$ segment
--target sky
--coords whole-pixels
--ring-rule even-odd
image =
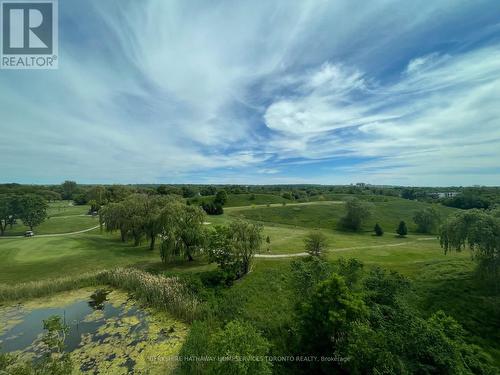
[[[59,2],[59,70],[0,70],[0,182],[39,183],[60,183],[68,178],[83,183],[167,183],[276,184],[296,183],[345,184],[361,182],[388,185],[445,186],[500,185],[500,0],[418,0],[414,1],[386,0],[299,0],[208,1],[184,0],[63,0]]]

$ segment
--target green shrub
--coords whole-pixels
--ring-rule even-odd
[[[384,232],[381,226],[377,223],[376,224],[374,228],[374,231],[376,236],[383,236]]]
[[[251,324],[239,321],[231,321],[223,329],[215,327],[207,322],[198,322],[193,325],[181,351],[180,356],[184,359],[181,363],[181,371],[186,374],[206,374],[210,375],[229,374],[240,375],[271,374],[271,363],[265,360],[264,356],[268,354],[270,346],[266,339],[260,335]],[[204,360],[195,360],[203,357]]]

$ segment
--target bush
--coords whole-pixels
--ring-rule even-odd
[[[381,226],[377,223],[376,224],[374,228],[374,231],[376,236],[383,236],[384,232]]]
[[[304,240],[305,244],[305,248],[306,252],[313,256],[318,256],[326,249],[327,245],[327,239],[325,235],[321,232],[310,232]]]
[[[401,237],[402,237],[406,236],[408,232],[406,224],[404,221],[401,221],[399,224],[398,229],[397,227],[396,233]]]
[[[223,205],[217,202],[207,202],[202,205],[203,210],[209,215],[222,215],[224,211],[223,210]]]
[[[204,357],[210,359],[206,361],[182,361],[181,366],[182,372],[186,374],[232,374],[236,375],[271,374],[271,363],[263,359],[271,347],[265,338],[260,335],[251,324],[239,321],[231,321],[223,329],[215,327],[213,323],[206,322],[197,322],[193,325],[180,353],[181,358],[192,357],[190,358]]]
[[[440,216],[437,210],[433,207],[429,207],[415,213],[413,219],[417,226],[417,231],[421,233],[431,233],[435,231],[440,221]]]
[[[368,203],[362,201],[356,198],[353,198],[346,201],[346,214],[340,221],[340,225],[345,229],[356,231],[360,230],[363,224],[371,215],[372,209],[372,205]]]

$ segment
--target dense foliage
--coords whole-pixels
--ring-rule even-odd
[[[24,195],[0,195],[0,235],[4,235],[8,225],[12,228],[12,227],[17,221],[19,219],[32,230],[37,226],[44,222],[47,217],[47,210],[48,206],[46,200],[39,195],[31,194]]]
[[[330,266],[319,259],[313,260],[292,261],[292,272],[297,288],[296,317],[293,324],[294,335],[291,340],[291,345],[297,355],[319,357],[325,359],[291,364],[291,370],[301,373],[334,374],[340,373],[369,374],[393,373],[402,374],[491,374],[496,373],[489,357],[478,347],[467,343],[465,332],[456,321],[439,311],[428,318],[422,317],[401,299],[402,294],[408,291],[409,281],[396,273],[376,268],[368,272],[363,272],[360,263],[344,260]]]
[[[498,280],[500,273],[500,221],[499,217],[490,214],[481,210],[474,209],[468,211],[458,212],[447,220],[440,230],[440,242],[445,251],[461,251],[466,247],[470,248],[474,257],[478,263],[479,271],[492,280],[498,285]]]
[[[439,225],[441,219],[438,211],[433,207],[429,207],[419,211],[415,213],[414,217],[414,221],[417,225],[417,232],[424,233],[434,233]]]
[[[360,230],[363,224],[370,216],[372,212],[372,207],[369,203],[361,201],[357,198],[351,198],[346,201],[346,214],[341,220],[341,226],[345,229],[353,230],[356,231]]]

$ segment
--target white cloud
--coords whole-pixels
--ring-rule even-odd
[[[380,175],[382,170],[391,175],[393,181],[396,175],[411,176],[414,181],[432,174],[444,176],[483,173],[497,175],[500,164],[500,48],[496,46],[444,58],[434,55],[415,59],[410,62],[405,74],[397,82],[384,86],[379,83],[366,84],[367,80],[363,78],[363,85],[354,83],[346,87],[361,88],[367,95],[359,96],[353,105],[349,100],[349,90],[344,90],[339,96],[328,79],[315,79],[315,90],[291,98],[283,98],[269,106],[264,117],[269,127],[283,132],[293,146],[298,133],[302,133],[306,141],[294,150],[287,149],[286,156],[295,153],[310,159],[319,159],[341,155],[360,158],[375,158],[377,160],[339,169],[355,174]],[[349,75],[336,76],[337,83],[349,80]],[[324,77],[324,66],[312,77]],[[349,127],[349,132],[339,132],[344,127]],[[343,68],[336,68],[335,72],[341,72]],[[365,77],[358,72],[356,77]],[[281,138],[279,143],[287,143]]]
[[[274,1],[193,3],[180,0],[107,1],[61,2],[61,58],[59,71],[29,72],[0,71],[0,179],[47,182],[70,178],[82,181],[147,182],[197,175],[203,178],[214,170],[250,169],[262,178],[278,181],[285,172],[279,163],[279,176],[272,162],[290,159],[303,163],[335,157],[376,157],[380,160],[363,166],[363,173],[374,173],[395,163],[411,165],[418,169],[419,152],[427,150],[450,164],[458,158],[460,147],[474,143],[481,145],[497,136],[498,63],[500,52],[494,47],[462,54],[426,53],[421,57],[409,56],[400,76],[392,77],[390,83],[374,79],[382,69],[390,69],[411,43],[427,37],[429,24],[448,24],[478,5],[466,1],[442,0],[422,5],[391,0],[366,3],[362,9],[353,1]],[[489,156],[476,154],[469,148],[470,164],[481,165]],[[300,175],[286,181],[302,181]],[[436,170],[445,168],[434,162]],[[413,40],[402,40],[410,34]]]

